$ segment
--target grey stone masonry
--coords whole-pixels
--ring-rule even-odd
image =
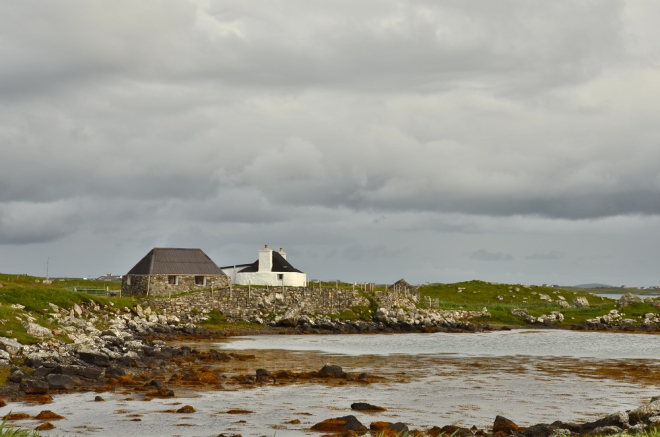
[[[156,274],[154,275],[126,275],[122,280],[122,294],[136,296],[167,296],[175,294],[201,290],[210,289],[212,285],[218,288],[228,287],[230,280],[226,275],[178,275]]]
[[[300,314],[314,315],[319,314],[335,314],[356,306],[370,307],[370,301],[357,290],[325,288],[252,288],[235,287],[217,290],[212,293],[207,291],[169,299],[149,299],[144,302],[160,312],[173,315],[187,315],[194,309],[203,313],[213,310],[218,310],[227,317],[238,319],[251,319],[268,314],[279,314],[293,308],[299,309]],[[380,307],[392,308],[393,307],[414,308],[414,303],[418,298],[416,291],[412,293],[390,291],[374,293],[374,297]]]

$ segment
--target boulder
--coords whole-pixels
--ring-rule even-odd
[[[49,329],[32,322],[22,322],[21,324],[26,330],[27,334],[36,337],[53,337],[53,332]]]
[[[68,366],[58,366],[53,370],[52,374],[57,374],[73,376],[77,376],[89,379],[95,380],[99,378],[103,375],[103,370],[98,368],[92,367],[81,366],[73,365]]]
[[[660,415],[660,399],[639,407],[635,409],[628,412],[629,422],[631,425],[635,425],[639,423],[648,423],[650,418],[656,416]]]
[[[354,416],[351,415],[347,416],[330,419],[327,419],[312,426],[311,430],[320,432],[341,433],[348,431],[364,432],[369,430]]]
[[[72,390],[75,386],[75,382],[74,378],[68,375],[56,374],[49,374],[46,378],[50,389],[54,389],[61,390],[59,389],[68,390]]]
[[[379,435],[383,434],[388,435],[392,434],[399,435],[408,435],[409,431],[408,426],[401,422],[394,423],[388,422],[372,422],[370,425],[370,431],[377,431]]]
[[[110,359],[105,355],[99,352],[85,351],[87,352],[79,352],[79,358],[83,361],[92,365],[102,367],[110,367]]]
[[[620,307],[623,307],[628,306],[633,303],[639,303],[644,302],[644,298],[637,295],[631,294],[633,293],[628,292],[620,298],[618,302]]]
[[[597,428],[596,428],[588,432],[587,434],[592,435],[601,436],[605,435],[618,434],[622,433],[624,431],[620,428],[615,426],[605,426]]]
[[[586,297],[577,297],[573,299],[571,305],[575,307],[589,307],[589,303]]]
[[[366,403],[359,402],[357,403],[352,403],[351,405],[351,409],[358,411],[386,411],[386,409],[382,407]]]
[[[8,381],[15,383],[20,383],[27,375],[21,370],[17,368],[14,368],[10,375],[7,378]]]
[[[510,420],[502,416],[497,415],[494,421],[493,428],[493,433],[504,432],[502,433],[510,434],[514,432],[519,430],[520,427]]]
[[[38,415],[33,418],[36,420],[60,420],[65,418],[65,417],[53,412],[50,410],[42,410]]]
[[[4,337],[0,337],[0,349],[4,350],[11,354],[16,354],[20,352],[23,347],[23,345],[16,340]]]
[[[49,384],[47,382],[40,380],[29,379],[23,380],[20,384],[20,390],[28,394],[44,394],[48,393],[49,388]]]
[[[318,376],[321,377],[325,377],[342,378],[346,376],[346,374],[340,366],[327,364],[319,371]]]
[[[524,308],[522,308],[512,309],[511,314],[514,315],[524,317],[528,317],[529,315],[528,310]]]

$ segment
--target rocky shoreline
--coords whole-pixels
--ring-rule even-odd
[[[313,372],[293,372],[288,370],[258,369],[251,373],[225,373],[218,368],[221,363],[250,361],[256,357],[250,355],[198,350],[171,344],[188,340],[213,340],[242,332],[225,332],[211,331],[198,327],[192,322],[203,320],[204,315],[192,315],[187,321],[171,315],[157,314],[150,308],[121,309],[93,304],[86,306],[74,306],[70,311],[51,305],[51,316],[59,322],[60,329],[53,331],[38,325],[25,313],[24,327],[33,335],[42,337],[42,341],[33,345],[23,345],[12,339],[0,337],[0,365],[9,370],[6,383],[0,390],[3,402],[28,402],[48,404],[55,395],[77,392],[95,392],[100,402],[104,392],[121,390],[128,394],[138,394],[146,398],[175,398],[178,389],[221,390],[269,384],[319,383],[333,385],[381,383],[385,378],[365,373],[353,374],[331,365]],[[449,425],[421,430],[408,429],[408,425],[385,422],[375,422],[367,426],[348,416],[331,419],[317,430],[334,435],[353,435],[370,432],[388,435],[405,432],[415,435],[513,435],[531,437],[566,435],[633,433],[643,431],[660,423],[660,398],[653,398],[650,403],[632,411],[615,413],[593,422],[578,424],[558,422],[522,428],[498,415],[491,429],[467,429]],[[372,322],[357,320],[335,320],[325,316],[287,315],[273,321],[268,333],[285,333],[452,332],[480,332],[493,330],[489,325],[475,325],[464,319],[485,316],[487,309],[480,312],[422,310],[410,311],[381,309],[377,312]],[[20,417],[6,416],[20,426]],[[586,325],[583,329],[597,329],[595,325]],[[65,333],[69,341],[61,339]]]

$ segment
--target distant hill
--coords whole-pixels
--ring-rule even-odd
[[[613,286],[605,284],[594,283],[591,283],[587,284],[582,284],[573,286],[573,288],[591,289],[602,288],[618,288]]]

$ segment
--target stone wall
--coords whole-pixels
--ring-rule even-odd
[[[212,281],[214,287],[222,288],[229,286],[229,278],[225,275],[177,275],[177,284],[169,284],[168,279],[169,275],[130,275],[126,275],[122,280],[122,294],[136,296],[168,296],[172,294],[176,294],[206,289],[210,288]],[[198,285],[195,280],[195,276],[204,276],[207,283]],[[130,284],[128,283],[130,278]]]
[[[210,291],[168,299],[149,299],[144,302],[162,313],[183,316],[189,314],[195,309],[200,312],[205,313],[214,310],[218,310],[227,317],[238,319],[252,320],[272,314],[283,314],[288,311],[295,308],[302,314],[312,315],[317,314],[336,314],[355,306],[370,307],[369,299],[361,295],[358,290],[324,288],[320,289],[287,287],[267,288],[240,288],[234,287],[215,291],[213,295]],[[402,291],[378,293],[374,295],[380,307],[390,308],[395,307],[414,308],[414,303],[416,296]]]

